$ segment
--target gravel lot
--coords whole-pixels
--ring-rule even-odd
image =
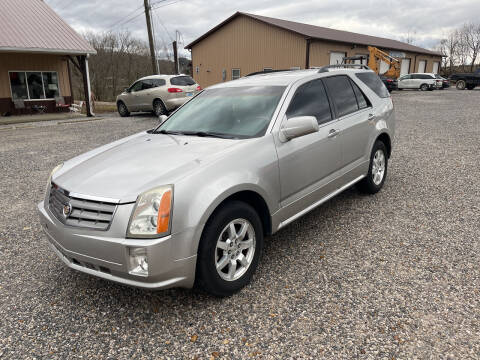
[[[230,358],[350,358],[367,359],[446,358],[457,359],[480,358],[480,96],[480,90],[462,91],[451,90],[430,92],[398,92],[394,94],[397,119],[397,135],[387,181],[383,191],[372,197],[360,195],[355,189],[350,189],[268,239],[263,259],[252,284],[236,295],[226,299],[219,299],[182,289],[157,292],[148,292],[115,284],[67,269],[48,248],[37,218],[36,205],[42,198],[48,173],[58,163],[100,145],[153,126],[157,120],[148,116],[26,128],[0,131],[0,260],[0,358],[12,359],[29,358],[69,359],[76,358],[139,358]]]

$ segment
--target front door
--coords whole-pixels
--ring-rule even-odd
[[[303,84],[299,86],[287,109],[285,116],[287,118],[299,116],[315,116],[319,124],[319,131],[284,142],[276,139],[277,152],[279,159],[279,168],[280,172],[282,217],[285,219],[293,216],[327,194],[334,190],[335,183],[330,180],[335,179],[337,171],[340,167],[341,155],[341,147],[336,133],[338,123],[333,118],[328,97],[322,80],[318,79]]]
[[[130,87],[130,91],[127,97],[125,97],[125,101],[127,106],[130,111],[137,111],[140,109],[139,98],[139,94],[142,90],[142,81],[138,81]]]

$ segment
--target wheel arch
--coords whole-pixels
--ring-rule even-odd
[[[160,100],[158,101],[162,101],[161,102],[166,110],[167,110],[166,104],[165,103],[162,98],[161,98],[158,96],[157,96],[153,98],[152,103],[152,110],[154,107],[153,108],[155,101]]]
[[[387,149],[387,154],[388,158],[390,158],[392,149],[392,145],[390,136],[385,132],[383,132],[377,137],[375,141],[382,141]]]

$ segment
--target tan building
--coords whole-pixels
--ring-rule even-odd
[[[238,12],[227,19],[185,47],[191,50],[193,77],[203,87],[224,81],[228,81],[251,73],[268,69],[303,69],[316,66],[341,63],[343,56],[368,55],[367,46],[375,46],[394,57],[402,59],[401,70],[402,74],[417,72],[438,72],[442,54],[394,40],[348,32],[267,17]]]
[[[97,52],[66,23],[42,0],[1,0],[0,5],[0,115],[11,114],[28,114],[38,112],[47,112],[68,111],[68,105],[73,102],[70,68],[70,64],[76,66],[83,75],[85,87],[85,94],[89,94],[90,88],[88,73],[88,56]],[[89,96],[86,96],[87,112],[90,112]]]

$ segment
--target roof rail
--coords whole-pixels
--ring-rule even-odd
[[[329,69],[334,68],[356,68],[360,69],[371,70],[368,66],[361,64],[336,64],[332,65],[329,65],[321,67],[318,72],[320,73],[327,72],[328,72]]]
[[[294,71],[296,70],[290,69],[281,69],[279,70],[266,70],[255,72],[245,75],[246,77],[255,75],[271,73],[277,72]]]

